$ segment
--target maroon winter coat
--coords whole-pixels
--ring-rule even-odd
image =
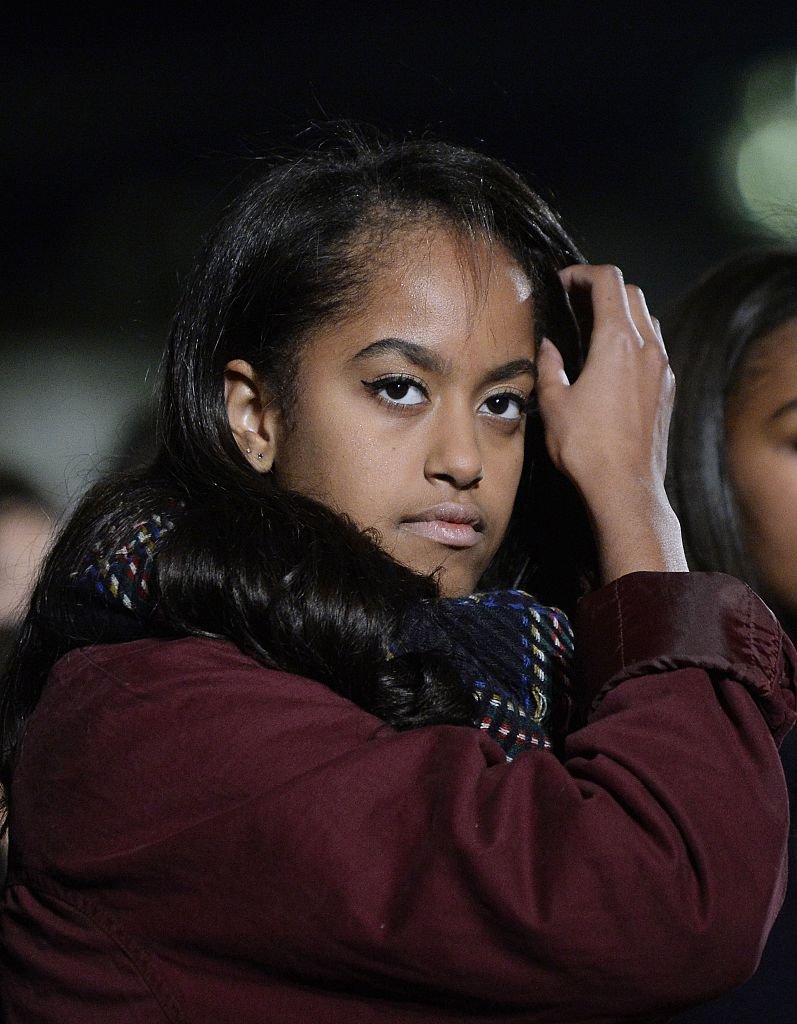
[[[325,1024],[652,1021],[739,982],[752,972],[783,893],[788,804],[776,746],[795,716],[795,654],[769,612],[743,584],[720,574],[634,574],[584,599],[575,622],[582,694],[597,697],[588,724],[570,734],[563,759],[533,750],[507,764],[501,748],[475,728],[444,726],[397,733],[317,682],[265,669],[227,643],[202,639],[150,640],[73,651],[57,664],[28,727],[13,787],[10,862],[2,916],[4,1020],[9,1024],[144,1024],[148,1022]]]

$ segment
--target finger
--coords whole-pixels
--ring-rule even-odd
[[[644,294],[637,285],[625,285],[630,313],[636,328],[644,342],[659,342],[660,338],[648,309]]]
[[[596,266],[577,264],[560,271],[560,277],[575,310],[587,303],[591,308],[590,347],[607,344],[617,337],[623,336],[630,330],[637,332],[628,304],[628,297],[622,273],[617,267],[609,265]],[[586,325],[587,318],[582,315],[578,319],[583,330]]]
[[[616,266],[604,265],[574,264],[560,271],[559,276],[567,292],[580,291],[589,293],[595,311],[610,316],[630,316],[627,294],[622,273]]]
[[[564,364],[561,354],[554,344],[548,338],[544,338],[539,347],[536,363],[537,369],[537,377],[536,388],[538,395],[542,392],[546,392],[553,388],[569,387],[570,383],[564,368]]]
[[[662,329],[659,319],[655,317],[651,317],[658,342],[661,347],[661,349],[667,357],[669,362],[669,355],[667,351]]]

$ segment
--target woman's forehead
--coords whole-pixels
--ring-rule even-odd
[[[339,345],[343,355],[352,356],[362,347],[386,338],[398,338],[441,351],[443,359],[455,357],[459,348],[465,355],[480,347],[486,359],[504,360],[530,354],[534,343],[534,313],[530,278],[504,248],[480,240],[463,242],[455,233],[439,229],[407,231],[380,259],[363,300],[351,315],[321,329],[308,339],[308,350]]]
[[[770,386],[774,383],[784,383],[788,381],[793,387],[797,374],[797,316],[780,324],[757,339],[748,349],[739,366],[739,378],[736,389],[738,391],[763,385]]]
[[[726,414],[728,432],[732,433],[743,422],[757,422],[769,424],[780,418],[783,412],[793,412],[797,405],[797,317],[776,327],[755,342],[738,368],[732,387],[727,396]]]
[[[414,309],[444,315],[452,302],[464,317],[476,315],[488,302],[496,311],[531,302],[532,284],[529,276],[501,243],[479,236],[468,236],[447,226],[438,224],[421,224],[399,232],[383,256],[377,260],[364,303],[364,311],[373,314],[382,306],[393,304],[397,299],[411,302]]]

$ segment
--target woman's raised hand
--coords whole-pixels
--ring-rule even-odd
[[[589,350],[582,372],[573,384],[567,380],[560,353],[548,339],[541,344],[538,359],[538,401],[545,428],[546,443],[554,464],[576,484],[591,515],[601,558],[602,573],[605,583],[632,571],[685,571],[687,567],[678,522],[664,491],[668,429],[674,395],[674,378],[668,362],[658,322],[650,314],[640,288],[625,284],[621,272],[614,266],[573,265],[559,274],[575,309],[587,304],[591,311],[592,327]]]

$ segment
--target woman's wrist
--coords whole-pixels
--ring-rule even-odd
[[[688,571],[679,521],[664,491],[663,486],[642,486],[631,488],[626,487],[604,487],[600,502],[589,505],[599,553],[602,582],[608,583],[624,575],[637,571],[678,572]]]

